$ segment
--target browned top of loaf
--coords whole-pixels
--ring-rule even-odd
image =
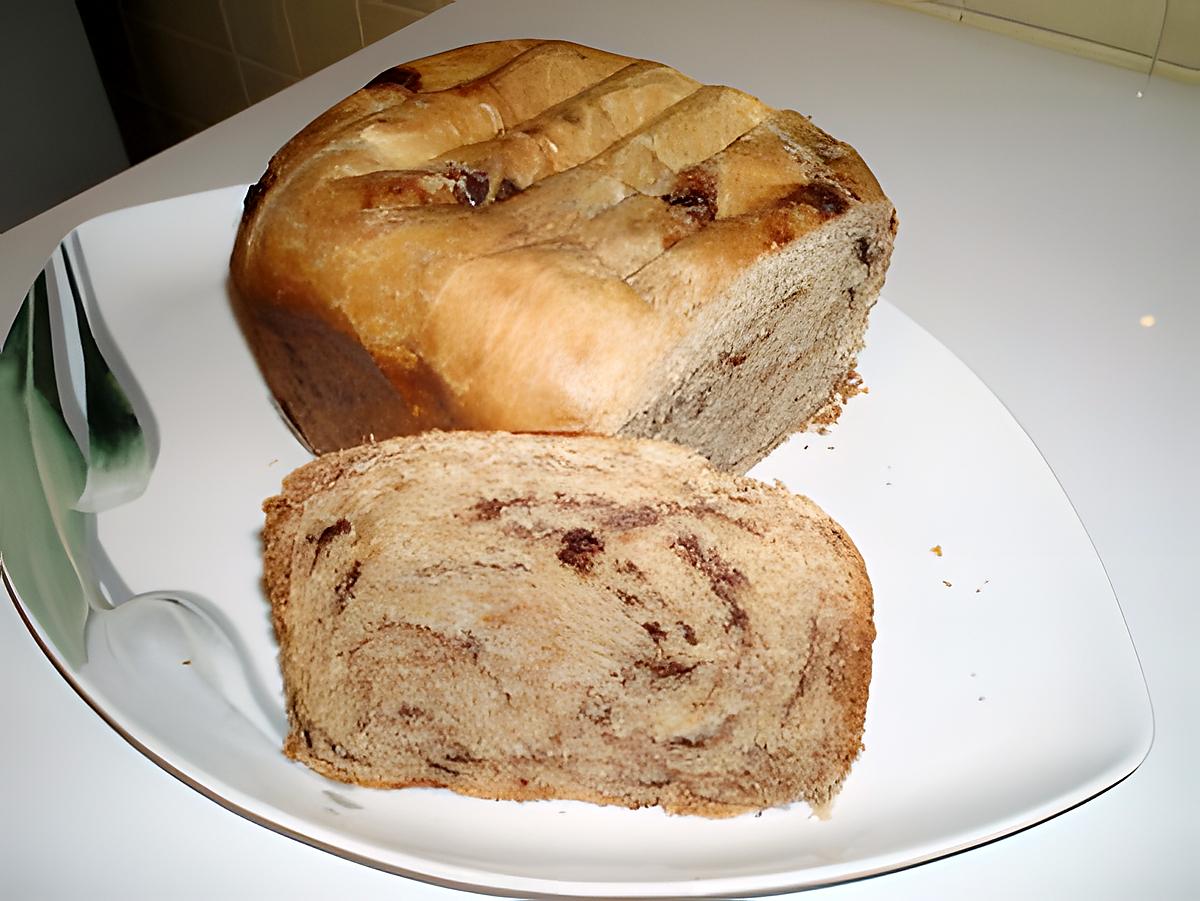
[[[699,308],[721,295],[748,266],[858,206],[889,203],[853,148],[830,137],[797,112],[775,109],[733,88],[701,85],[669,67],[560,41],[508,40],[464,47],[390,69],[314,121],[283,148],[248,195],[232,263],[234,284],[247,302],[311,315],[362,344],[395,386],[420,385],[436,372],[439,409],[408,410],[416,427],[614,432],[648,379],[664,378],[644,362],[666,356]],[[494,387],[513,384],[530,386],[520,393]]]

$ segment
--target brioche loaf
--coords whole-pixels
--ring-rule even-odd
[[[238,317],[278,403],[312,449],[321,452],[428,429],[582,432],[663,438],[692,446],[721,467],[743,471],[814,416],[827,416],[862,344],[867,315],[885,277],[896,228],[895,211],[859,155],[794,112],[774,109],[732,88],[702,85],[666,66],[558,41],[510,40],[469,46],[390,69],[314,121],[281,149],[247,197],[231,266]]]
[[[862,561],[846,533],[810,501],[787,491],[717,470],[696,454],[671,443],[609,437],[452,432],[400,438],[323,456],[286,477],[281,494],[265,502],[265,574],[281,655],[290,727],[285,753],[333,779],[377,787],[443,786],[468,795],[500,799],[573,799],[720,817],[802,800],[819,809],[833,797],[860,749],[871,666],[872,594]]]

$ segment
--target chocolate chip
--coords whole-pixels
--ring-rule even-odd
[[[697,166],[683,171],[678,174],[671,191],[659,198],[673,206],[682,207],[692,217],[703,222],[709,222],[717,217],[717,189],[716,180],[711,172],[703,167]]]
[[[658,622],[647,622],[642,624],[642,627],[650,636],[655,643],[659,643],[668,637],[668,633],[663,629]]]
[[[448,167],[445,175],[454,182],[453,192],[456,199],[459,203],[474,207],[481,205],[487,200],[490,187],[490,180],[486,173],[476,170],[459,167]]]
[[[415,92],[421,90],[421,74],[417,70],[404,66],[396,66],[382,72],[366,84],[363,88],[370,88],[380,86],[397,86]]]
[[[825,182],[811,182],[799,186],[786,196],[785,202],[804,204],[811,207],[821,213],[826,218],[843,213],[849,208],[849,202],[843,192],[832,184]]]
[[[604,545],[601,539],[589,530],[581,528],[575,528],[564,534],[557,556],[562,563],[575,569],[582,573],[590,572],[594,564],[594,557],[604,551]]]

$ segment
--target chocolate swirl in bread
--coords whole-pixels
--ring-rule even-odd
[[[845,532],[810,501],[782,489],[723,472],[678,445],[645,440],[455,432],[396,439],[324,456],[287,477],[281,495],[266,502],[266,579],[280,646],[290,724],[286,753],[331,778],[373,787],[444,786],[464,794],[503,799],[566,798],[634,807],[660,805],[670,812],[726,816],[801,800],[820,809],[834,796],[861,747],[874,635],[871,588],[861,558]]]

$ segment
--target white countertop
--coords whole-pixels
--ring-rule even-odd
[[[860,150],[901,212],[900,235],[884,294],[974,369],[1032,436],[1076,508],[1109,575],[1141,659],[1155,711],[1156,737],[1147,761],[1125,781],[1063,815],[987,846],[895,873],[820,890],[818,898],[1196,897],[1200,875],[1191,858],[1200,835],[1195,635],[1200,634],[1200,608],[1186,562],[1198,560],[1200,480],[1192,468],[1200,442],[1200,155],[1200,89],[1157,79],[1139,100],[1145,77],[883,5],[851,0],[605,2],[461,0],[219,125],[0,236],[0,333],[56,242],[75,225],[101,212],[218,186],[257,180],[272,152],[311,118],[388,66],[457,45],[504,37],[558,37],[669,63],[701,80],[738,86],[777,106],[795,107]],[[0,751],[0,895],[7,897],[455,898],[463,895],[375,871],[294,842],[231,814],[168,775],[125,743],[76,696],[34,645],[12,607],[0,603],[0,719],[5,725]]]

